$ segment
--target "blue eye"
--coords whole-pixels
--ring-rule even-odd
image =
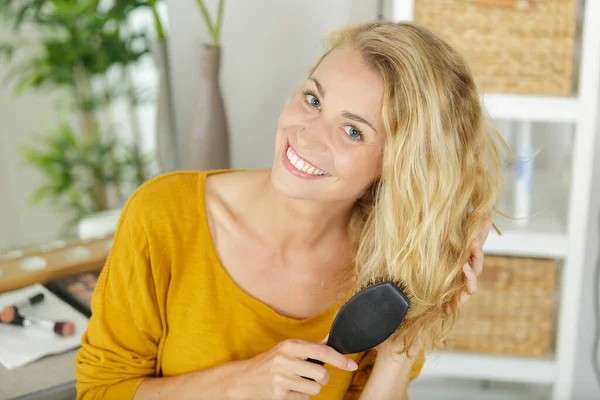
[[[321,105],[320,101],[317,97],[310,93],[305,93],[305,101],[310,105],[315,108],[320,109]]]
[[[353,126],[349,125],[348,125],[343,128],[346,133],[351,139],[356,140],[361,140],[363,136],[361,132]]]

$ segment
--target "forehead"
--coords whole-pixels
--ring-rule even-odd
[[[325,91],[325,100],[328,105],[332,101],[344,110],[359,114],[364,117],[370,119],[371,123],[380,123],[381,111],[384,93],[381,78],[367,65],[359,52],[349,47],[343,47],[332,51],[324,57],[314,72],[312,76],[320,82]]]

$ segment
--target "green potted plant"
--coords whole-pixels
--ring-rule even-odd
[[[120,85],[111,85],[107,77],[109,69],[117,67],[126,71],[128,66],[138,62],[149,50],[146,32],[129,32],[122,29],[131,11],[146,4],[133,0],[116,2],[110,9],[101,9],[98,0],[24,0],[20,1],[0,0],[0,16],[11,25],[16,36],[24,25],[33,25],[42,35],[36,54],[13,66],[5,80],[13,84],[16,95],[26,90],[66,90],[72,103],[71,107],[80,122],[75,125],[63,121],[56,127],[45,133],[35,148],[29,147],[24,150],[25,160],[46,176],[46,183],[34,193],[34,201],[49,200],[61,210],[68,209],[72,214],[71,227],[88,214],[112,208],[108,192],[120,193],[123,184],[137,186],[148,178],[149,158],[140,151],[140,137],[135,137],[133,144],[126,146],[115,136],[113,126],[103,126],[99,117],[100,112],[110,109],[112,101],[120,97],[126,99],[131,106],[141,101],[138,93],[131,86],[122,91]],[[0,43],[3,56],[10,62],[16,50],[16,43]],[[136,116],[132,112],[131,125],[135,135]]]

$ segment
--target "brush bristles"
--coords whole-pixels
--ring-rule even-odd
[[[366,284],[361,287],[360,290],[363,290],[369,287],[380,284],[390,282],[394,284],[408,297],[410,297],[409,293],[410,293],[406,284],[404,281],[391,279],[389,278],[380,277],[373,279],[369,280]]]
[[[405,295],[410,302],[412,302],[412,294],[405,282],[401,280],[397,280],[389,278],[379,277],[374,279],[369,280],[365,285],[361,286],[360,291],[365,289],[379,284],[388,283],[392,283],[397,286],[400,291]]]

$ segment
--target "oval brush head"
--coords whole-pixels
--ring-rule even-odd
[[[341,354],[353,354],[362,352],[372,349],[386,340],[398,329],[405,317],[410,307],[410,301],[406,293],[406,288],[391,281],[387,281],[369,286],[355,294],[342,306],[331,327],[327,345],[333,348]],[[308,361],[323,365],[322,361],[310,359]]]
[[[408,297],[398,285],[390,281],[370,286],[354,295],[341,309],[333,322],[327,344],[342,354],[350,354],[359,353],[373,348],[385,341],[398,329],[405,317],[410,307],[410,301]]]

